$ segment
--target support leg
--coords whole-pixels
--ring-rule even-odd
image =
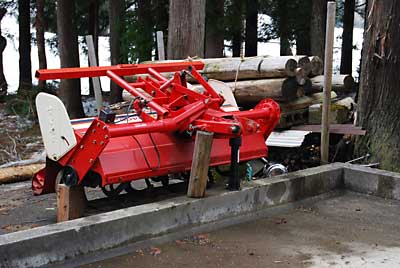
[[[57,188],[57,204],[58,208],[57,217],[57,222],[61,222],[79,218],[83,216],[84,211],[86,203],[86,199],[84,190],[83,186],[73,186],[69,187],[64,184],[60,184]]]
[[[190,176],[188,189],[187,196],[191,197],[198,198],[204,197],[207,184],[209,166],[213,137],[213,133],[198,131],[196,134],[195,146],[193,154],[193,158],[191,171]]]
[[[239,158],[240,151],[240,147],[242,144],[242,138],[240,137],[236,137],[230,139],[229,143],[231,147],[231,171],[230,169],[231,174],[229,180],[228,189],[232,191],[240,190],[239,166],[240,156]]]

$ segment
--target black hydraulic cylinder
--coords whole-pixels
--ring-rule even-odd
[[[240,137],[230,138],[229,144],[231,148],[231,159],[230,176],[228,185],[228,189],[232,191],[235,191],[240,190],[239,166],[239,161],[240,147],[242,144],[242,138]]]

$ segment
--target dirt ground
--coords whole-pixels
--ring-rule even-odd
[[[400,225],[398,221],[400,214],[400,202],[352,193],[347,193],[341,196],[321,201],[310,207],[301,207],[290,213],[234,226],[207,234],[201,234],[166,244],[136,251],[122,257],[118,257],[84,266],[81,268],[136,267],[252,267],[323,267],[400,267]]]

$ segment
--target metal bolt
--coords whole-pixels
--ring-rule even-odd
[[[100,127],[100,123],[98,121],[97,126],[98,127]]]
[[[101,140],[100,145],[104,145],[104,142],[102,141]]]
[[[107,135],[105,135],[104,138],[107,139],[110,137]]]
[[[84,149],[84,145],[80,145],[80,149]]]
[[[94,129],[92,129],[92,133],[95,133],[97,131]]]
[[[95,140],[93,140],[93,144],[96,144],[98,142]]]
[[[93,159],[89,159],[89,163],[93,164],[91,163],[93,163]]]
[[[103,130],[106,130],[106,126],[103,126]]]

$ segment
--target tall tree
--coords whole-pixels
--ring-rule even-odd
[[[169,10],[168,45],[168,53],[167,57],[170,59],[182,59],[191,56],[195,56],[204,57],[205,22],[205,18],[206,0],[171,0]]]
[[[311,54],[315,56],[319,56],[322,60],[324,58],[325,44],[326,23],[327,5],[328,0],[312,0],[312,12],[310,29],[311,35],[310,34],[311,42]]]
[[[345,0],[344,6],[343,27],[342,43],[340,73],[343,74],[352,74],[352,68],[353,36],[354,22],[355,4],[355,0]]]
[[[74,67],[79,67],[79,56],[78,41],[76,21],[75,10],[75,0],[57,0],[57,31],[59,43],[60,64],[61,68]],[[64,103],[71,118],[76,118],[84,116],[83,108],[81,98],[81,88],[80,79],[62,79],[60,85],[59,94]]]
[[[257,56],[258,36],[258,0],[247,0],[246,3],[246,22],[245,49],[245,55],[248,56]]]
[[[44,22],[44,0],[36,0],[36,18],[35,22],[36,34],[38,53],[39,65],[39,69],[47,69],[47,62],[45,49]],[[42,91],[45,87],[46,83],[46,81],[42,80],[40,81],[39,82],[39,87]]]
[[[8,11],[4,8],[0,8],[0,96],[5,95],[7,92],[8,85],[4,74],[3,67],[3,52],[5,49],[7,43],[6,38],[1,35],[1,23],[2,19],[6,13]]]
[[[223,57],[224,43],[224,0],[206,0],[206,21],[205,44],[205,58],[216,58]]]
[[[121,34],[123,26],[122,24],[123,20],[123,16],[125,11],[125,0],[109,0],[109,12],[110,34],[110,40],[111,60],[111,64],[114,65],[121,63],[121,46],[122,46],[121,42],[122,34]],[[117,85],[111,81],[110,88],[111,89],[110,102],[114,103],[122,101],[122,89]]]
[[[153,31],[153,27],[154,23],[152,19],[151,12],[152,14],[152,8],[151,1],[147,0],[137,0],[138,5],[137,9],[138,17],[138,21],[137,25],[138,31],[137,37],[139,46],[137,46],[139,62],[144,61],[151,60],[152,56],[152,51],[154,42]]]
[[[18,92],[22,93],[31,89],[32,85],[31,60],[31,44],[30,21],[30,1],[24,0],[18,0],[18,6],[19,36],[19,87]]]
[[[290,20],[288,12],[289,6],[289,0],[278,0],[278,19],[277,17],[278,24],[278,28],[280,40],[280,55],[283,56],[288,55],[292,55],[291,46],[290,47],[291,31],[289,23],[290,25]]]
[[[230,29],[229,30],[231,36],[232,44],[232,52],[234,57],[238,57],[241,55],[241,51],[243,39],[242,37],[243,27],[243,20],[244,2],[241,0],[230,0],[230,4],[228,7],[228,24]]]
[[[378,1],[368,0],[367,30],[364,36],[364,40],[361,82],[359,96],[359,113],[358,121],[361,126],[367,130],[366,135],[358,140],[356,144],[356,152],[361,153],[367,151],[371,153],[373,161],[379,162],[381,168],[396,171],[400,171],[400,137],[399,133],[400,125],[400,109],[398,109],[400,102],[400,89],[399,91],[400,79],[399,73],[400,67],[400,29],[398,26],[400,23],[400,2],[396,0]]]
[[[294,33],[296,41],[296,55],[311,55],[311,34],[310,29],[311,19],[309,19],[313,16],[312,12],[312,1],[310,0],[305,1],[297,0],[294,6],[294,10],[292,10],[292,18],[294,18]]]

